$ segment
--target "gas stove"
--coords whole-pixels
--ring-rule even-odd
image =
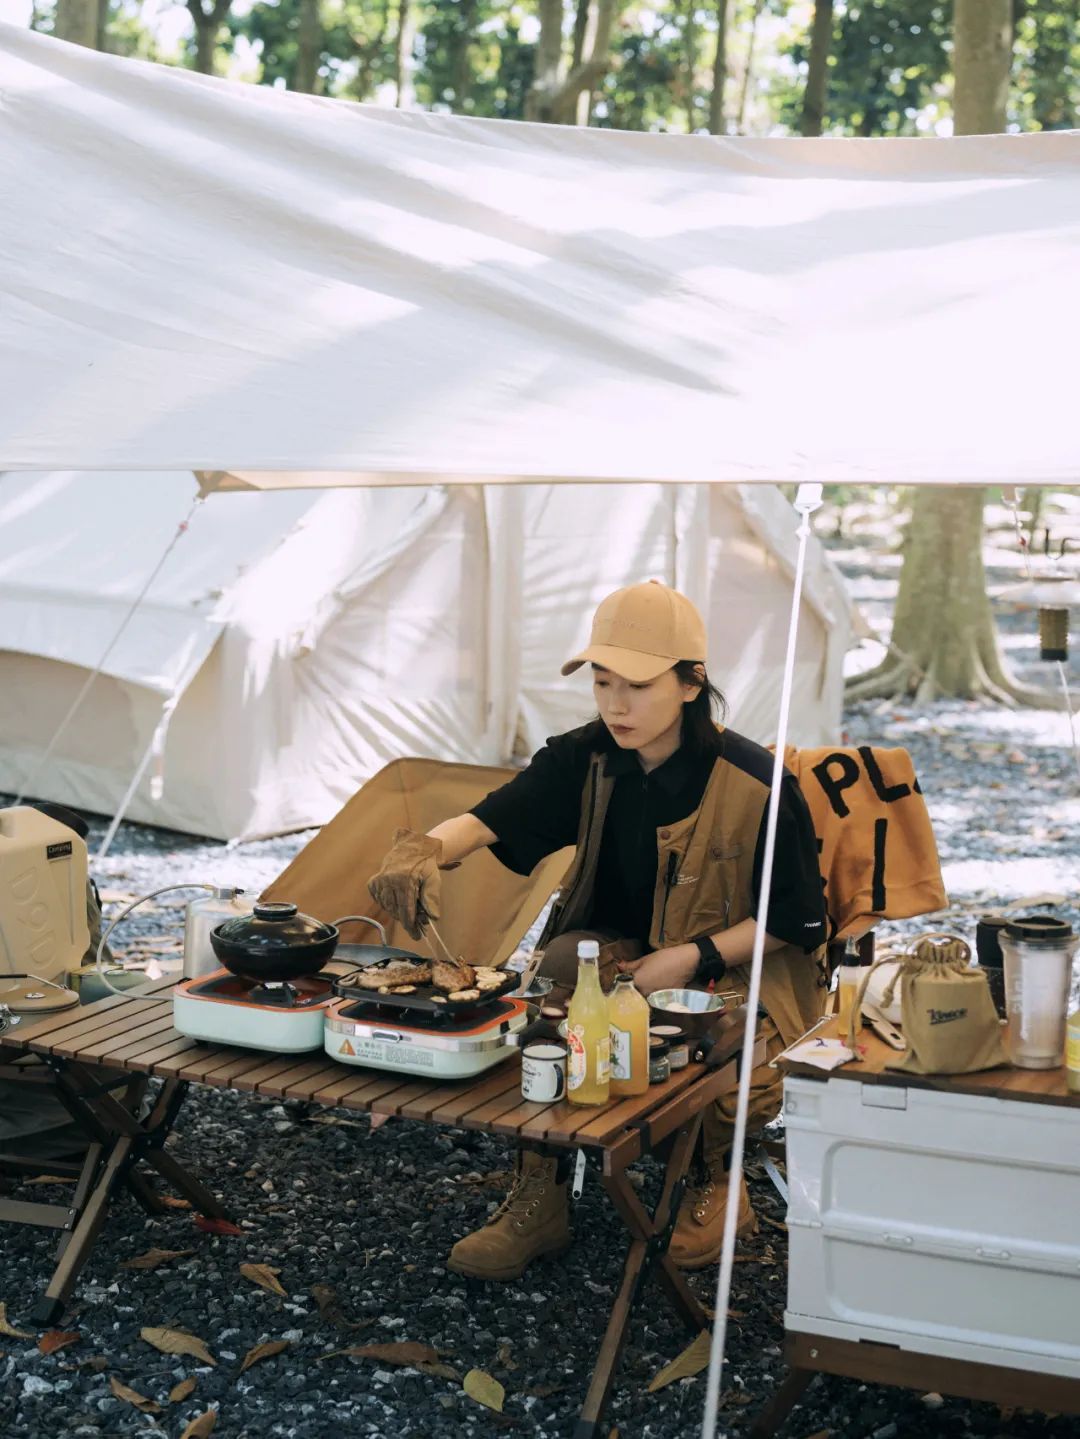
[[[501,998],[443,1017],[416,1010],[390,1009],[371,1000],[348,998],[336,1001],[326,1012],[324,1042],[326,1053],[335,1060],[348,1064],[434,1078],[467,1078],[487,1070],[516,1052],[515,1037],[529,1020],[525,1001],[513,998]]]
[[[258,983],[223,970],[182,982],[174,991],[173,1022],[177,1032],[196,1039],[286,1053],[300,1053],[319,1049],[323,1043],[324,1018],[333,998],[333,975],[318,973],[283,982]]]

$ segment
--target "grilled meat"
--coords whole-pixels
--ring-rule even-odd
[[[417,985],[429,983],[431,979],[431,966],[426,962],[416,962],[405,960],[391,960],[383,964],[371,965],[359,971],[355,981],[359,987],[376,991],[382,988],[389,988],[401,985]]]
[[[446,959],[435,959],[432,964],[431,982],[440,990],[449,994],[475,987],[475,973],[474,968],[463,961],[452,962]]]

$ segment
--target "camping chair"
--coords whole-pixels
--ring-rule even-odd
[[[366,881],[377,872],[398,826],[424,832],[445,819],[467,811],[493,789],[514,777],[514,769],[450,763],[405,757],[391,763],[371,778],[262,894],[264,899],[295,902],[303,911],[329,923],[347,914],[365,914],[387,926],[389,943],[414,951],[417,944],[369,895]],[[467,865],[443,873],[440,933],[453,953],[463,955],[471,964],[499,966],[511,955],[558,886],[573,854],[568,848],[545,858],[527,878],[514,874],[484,849],[469,858]],[[377,938],[355,925],[347,937],[351,942],[370,943]]]

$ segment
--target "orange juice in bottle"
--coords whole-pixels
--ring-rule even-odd
[[[625,1096],[645,1093],[649,1086],[649,1027],[650,1009],[645,997],[636,989],[631,974],[618,974],[608,1000],[611,1046],[611,1095]]]
[[[610,1045],[608,1003],[599,982],[599,946],[597,942],[585,940],[578,943],[578,981],[568,1009],[567,1024],[568,1060],[567,1097],[570,1102],[585,1105],[599,1105],[608,1101],[610,1082]]]

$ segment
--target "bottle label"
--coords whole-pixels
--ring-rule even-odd
[[[1080,1075],[1080,1023],[1074,1022],[1069,1024],[1067,1031],[1066,1050],[1066,1068]]]
[[[597,1080],[602,1085],[608,1084],[611,1076],[611,1048],[610,1033],[603,1035],[597,1042]]]
[[[631,1077],[631,1032],[612,1025],[610,1031],[611,1063],[611,1079],[618,1081],[629,1081]]]
[[[580,1025],[569,1027],[567,1032],[568,1052],[568,1070],[567,1077],[568,1089],[573,1090],[578,1088],[586,1081],[586,1053],[584,1041],[584,1027]]]

